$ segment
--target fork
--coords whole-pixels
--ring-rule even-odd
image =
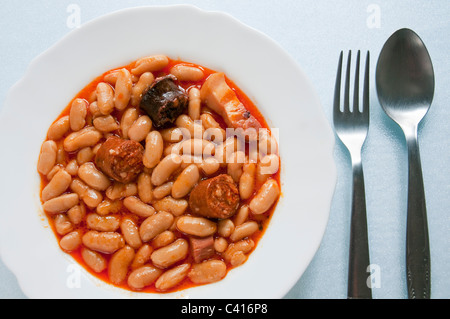
[[[357,298],[372,299],[372,293],[367,274],[369,269],[370,264],[367,225],[365,193],[362,160],[362,147],[367,135],[369,124],[369,74],[370,54],[368,51],[366,58],[362,104],[362,108],[359,107],[359,76],[360,52],[359,49],[357,53],[353,97],[353,106],[351,110],[349,101],[350,81],[351,51],[348,54],[344,93],[344,101],[342,111],[340,104],[341,77],[342,69],[343,51],[341,51],[339,59],[335,88],[333,112],[333,119],[335,131],[339,138],[349,151],[352,165],[353,183],[350,235],[349,264],[348,273],[348,289],[347,294],[348,298]]]

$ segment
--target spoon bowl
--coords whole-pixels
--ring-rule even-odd
[[[424,44],[418,35],[413,31],[409,29],[400,29],[391,36],[385,44],[380,54],[377,65],[376,74],[376,84],[380,103],[386,113],[401,126],[406,122],[412,122],[418,124],[427,112],[433,99],[435,82],[434,81],[434,72],[430,56]]]
[[[433,99],[435,82],[433,68],[430,56],[423,42],[415,32],[409,29],[399,29],[388,39],[383,47],[378,60],[376,70],[376,84],[379,101],[386,114],[394,120],[402,129],[405,135],[408,151],[408,194],[406,248],[406,258],[408,295],[410,299],[422,298],[430,298],[430,256],[425,197],[417,134],[419,124],[427,112]]]

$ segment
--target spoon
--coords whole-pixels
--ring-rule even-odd
[[[407,216],[406,257],[408,295],[410,299],[430,299],[430,256],[425,198],[423,180],[417,135],[419,123],[426,114],[431,104],[434,93],[434,73],[432,63],[428,52],[424,44],[417,34],[409,29],[400,29],[393,34],[384,45],[378,59],[376,71],[376,85],[379,101],[386,114],[400,126],[405,135],[408,151],[408,193]]]

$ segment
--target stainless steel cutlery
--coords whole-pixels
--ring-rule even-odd
[[[425,45],[416,33],[409,29],[400,29],[389,38],[382,48],[376,67],[376,87],[379,101],[386,114],[400,126],[405,135],[408,152],[408,186],[406,252],[406,277],[409,299],[423,299],[430,298],[430,282],[431,268],[425,196],[418,143],[418,126],[430,107],[434,93],[434,73],[432,63]],[[340,53],[335,87],[333,113],[333,121],[336,134],[350,152],[353,175],[353,190],[351,212],[350,241],[348,279],[348,298],[372,298],[372,292],[369,283],[368,268],[370,264],[364,182],[361,151],[369,129],[369,52],[367,52],[364,76],[364,85],[361,105],[359,101],[359,75],[360,51],[358,51],[356,59],[353,94],[353,103],[350,103],[350,86],[351,52],[348,53],[345,81],[343,104],[341,106],[341,82],[343,58],[343,52]]]
[[[407,217],[406,252],[407,282],[409,299],[422,299],[430,297],[430,253],[424,188],[418,142],[418,126],[430,107],[434,93],[434,73],[432,63],[425,45],[416,33],[409,29],[400,29],[393,34],[384,45],[379,57],[376,70],[376,84],[379,101],[386,114],[396,122],[402,129],[404,133],[408,150],[408,194]]]
[[[343,53],[342,51],[340,55],[336,80],[333,111],[333,120],[336,133],[348,150],[351,158],[353,175],[353,188],[351,217],[349,263],[348,286],[348,298],[372,298],[371,288],[367,284],[367,270],[370,264],[368,241],[366,209],[364,180],[361,151],[369,128],[369,74],[370,56],[368,51],[367,53],[365,67],[363,92],[361,109],[359,101],[359,77],[360,51],[358,51],[356,59],[356,67],[353,94],[353,102],[350,106],[350,84],[351,50],[348,55],[345,82],[343,107],[341,108],[340,96]]]

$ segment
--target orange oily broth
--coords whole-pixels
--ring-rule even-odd
[[[78,93],[70,102],[55,120],[55,122],[64,116],[69,115],[72,102],[77,98],[81,98],[86,100],[91,104],[98,83],[104,82],[105,76],[119,69],[126,68],[130,71],[134,67],[135,61],[128,65],[108,71],[96,78]],[[263,128],[271,130],[262,114],[248,96],[232,81],[225,76],[226,82],[235,93],[241,102],[245,107],[259,122]],[[194,66],[201,69],[205,75],[202,80],[195,82],[178,82],[186,91],[193,86],[200,88],[203,83],[209,75],[216,73],[216,71],[191,63],[179,60],[173,60],[169,58],[169,65],[162,70],[157,72],[153,72],[155,78],[169,73],[170,69],[174,66],[181,63],[185,65]],[[250,256],[267,228],[278,202],[279,197],[272,207],[266,213],[259,215],[249,213],[248,220],[254,220],[260,224],[259,230],[249,237],[255,242],[255,247],[245,255]],[[109,284],[128,290],[133,290],[127,286],[127,280],[120,284],[112,284],[109,279],[108,268],[98,274],[88,267],[81,256],[82,245],[76,250],[68,253],[87,271],[97,278]],[[165,291],[158,291],[153,284],[140,290],[140,292],[155,293],[169,293],[183,290],[200,285],[191,282],[187,276],[183,281],[174,287]],[[139,224],[146,219],[129,212],[123,205],[119,212],[114,214],[120,218],[129,217]],[[54,220],[54,216],[46,213],[50,225],[58,241],[63,237],[56,232]],[[171,268],[181,264],[187,263],[194,264],[193,258],[189,252],[187,258],[171,266]],[[254,193],[248,200],[241,200],[240,207],[249,203],[262,185],[255,185]],[[71,160],[76,158],[76,152],[67,154],[63,163],[64,167]],[[83,234],[89,230],[86,225],[84,216],[83,222],[75,229],[81,230]],[[212,114],[221,126],[226,130],[226,125],[220,116],[212,112]],[[41,178],[41,192],[48,183],[46,176],[40,174]],[[271,178],[275,179],[281,189],[280,176],[280,168]],[[173,230],[176,238],[184,238],[188,241],[188,237],[177,230]],[[111,114],[120,121],[121,116],[124,111],[120,112],[115,109]],[[86,120],[86,124],[92,125],[92,116],[89,111]],[[213,177],[222,173],[226,173],[226,169],[221,168],[218,172],[208,178]],[[86,216],[90,213],[95,212],[95,209],[91,209],[85,205],[86,209]],[[219,259],[225,261],[218,252],[211,259]],[[102,253],[102,255],[108,262],[112,255]],[[230,263],[226,262],[227,268],[227,274],[233,267]],[[66,134],[59,140],[55,142],[59,145],[63,143]],[[184,214],[190,214],[189,206]],[[151,241],[146,244],[152,245]],[[139,114],[146,114],[140,111]],[[120,232],[120,227],[116,232]],[[110,132],[114,134],[119,132]],[[229,239],[226,240],[231,243]]]

